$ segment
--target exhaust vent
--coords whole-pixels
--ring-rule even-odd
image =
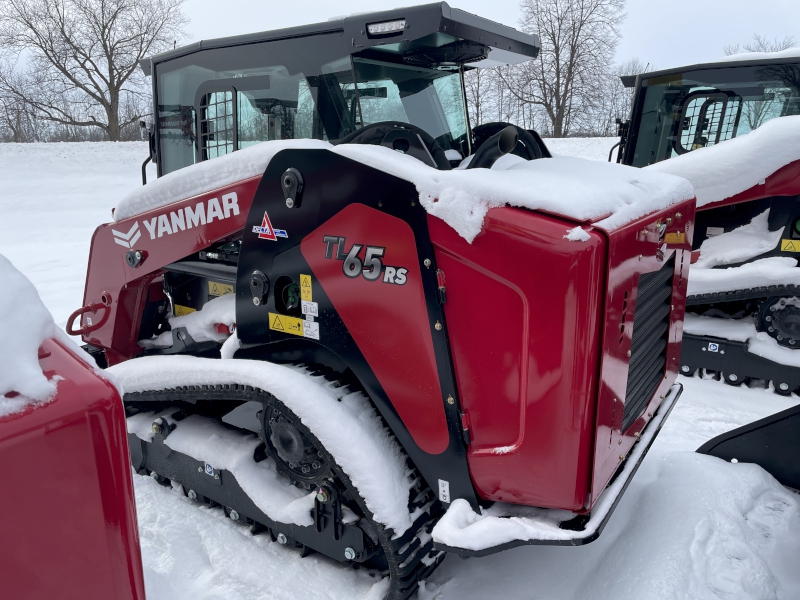
[[[639,417],[656,391],[663,378],[665,373],[674,268],[674,254],[659,271],[642,274],[639,278],[634,317],[630,359],[623,417],[622,432],[626,431]]]

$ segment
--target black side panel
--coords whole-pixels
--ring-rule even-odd
[[[696,452],[720,458],[727,461],[735,459],[739,462],[757,464],[766,470],[783,485],[800,490],[800,405],[791,408],[741,427],[712,439],[699,448]]]
[[[272,159],[258,188],[245,226],[238,267],[236,307],[238,334],[243,346],[237,357],[269,360],[275,362],[317,362],[342,373],[345,380],[351,372],[364,389],[432,489],[439,489],[438,479],[449,481],[451,498],[464,498],[477,508],[477,498],[470,478],[460,426],[458,397],[452,367],[443,308],[439,303],[435,263],[424,264],[424,260],[434,261],[434,255],[428,229],[427,213],[419,203],[418,194],[413,184],[327,150],[283,150]],[[281,313],[301,319],[300,307],[287,311],[276,301],[275,286],[288,277],[296,281],[300,274],[314,273],[300,250],[304,238],[352,203],[359,203],[405,221],[413,230],[441,389],[441,398],[447,421],[449,444],[445,451],[436,455],[426,453],[417,445],[322,287],[313,288],[313,301],[319,305],[320,341],[278,332],[269,328],[268,313]],[[281,184],[282,174],[289,168],[297,169],[304,181],[300,207],[288,208]],[[269,282],[270,290],[264,301],[254,305],[251,281],[254,271],[260,271]],[[266,212],[273,227],[287,236],[266,240],[253,230],[261,227]],[[449,397],[454,399],[452,405],[444,400]]]
[[[671,308],[672,282],[674,270],[674,254],[659,271],[642,274],[639,279],[634,318],[630,360],[624,410],[622,431],[626,431],[637,419],[655,392],[664,376],[669,328],[669,317]]]

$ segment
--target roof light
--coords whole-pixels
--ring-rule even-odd
[[[370,35],[377,35],[397,32],[398,31],[402,31],[406,26],[406,19],[398,20],[367,25],[367,28]]]

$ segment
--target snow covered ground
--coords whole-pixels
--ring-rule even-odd
[[[730,387],[715,381],[681,378],[685,392],[599,540],[585,547],[525,547],[481,559],[462,560],[449,556],[420,593],[420,600],[511,598],[559,600],[800,599],[800,497],[785,490],[759,468],[743,464],[730,464],[693,453],[706,439],[797,403],[797,397],[783,398],[765,390]],[[58,325],[63,326],[69,313],[81,304],[90,237],[96,224],[110,220],[110,210],[119,199],[140,184],[140,165],[147,153],[144,143],[109,144],[0,145],[0,179],[5,185],[0,201],[0,251],[32,280]],[[354,570],[316,555],[304,558],[226,519],[221,510],[198,508],[176,491],[162,488],[148,478],[136,477],[136,494],[148,599],[292,599],[303,597],[337,600],[380,597],[384,586],[364,570]],[[604,160],[616,139],[546,141],[554,153]]]

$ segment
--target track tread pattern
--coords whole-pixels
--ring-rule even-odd
[[[330,456],[336,474],[345,484],[362,511],[368,518],[384,550],[389,569],[390,588],[384,600],[406,600],[417,592],[420,582],[425,580],[443,559],[444,554],[433,551],[433,543],[430,533],[443,511],[433,492],[412,464],[408,461],[416,485],[410,496],[409,507],[411,511],[423,509],[410,528],[397,538],[393,538],[393,532],[375,521],[365,502],[347,475]],[[195,402],[234,401],[241,403],[252,401],[261,402],[274,398],[269,392],[250,386],[234,384],[219,384],[221,385],[183,386],[160,390],[128,393],[124,395],[124,405],[139,407],[143,404],[162,404]],[[309,430],[308,433],[327,454],[323,446]],[[324,374],[327,380],[332,381],[330,374]]]

